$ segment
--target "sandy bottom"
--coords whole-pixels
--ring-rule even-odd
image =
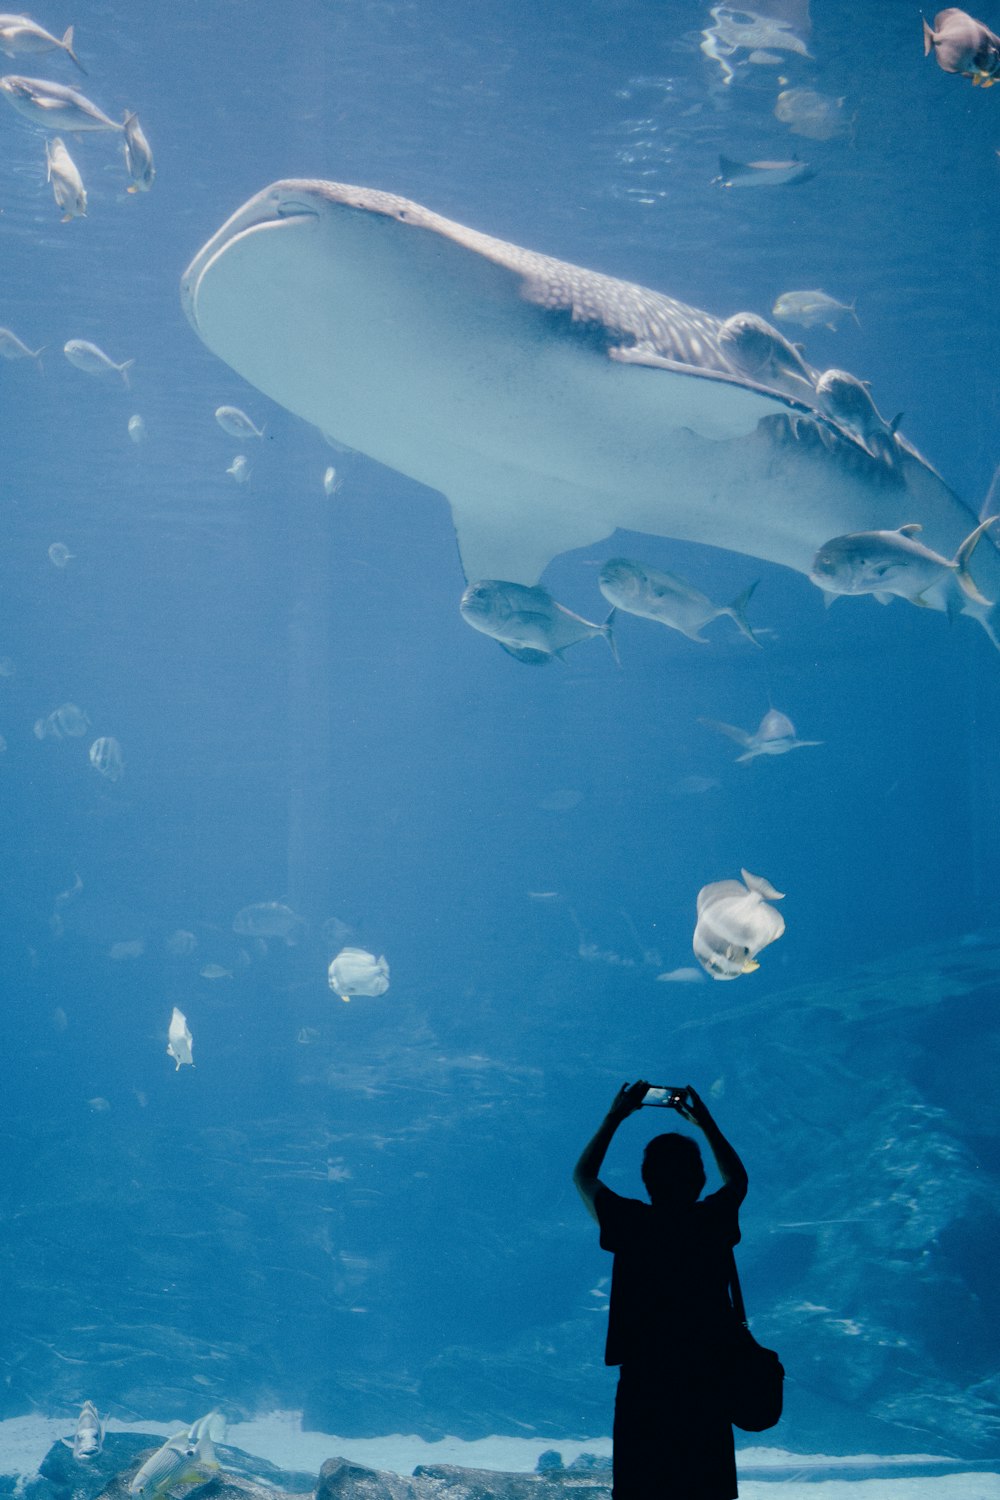
[[[432,1443],[413,1435],[393,1434],[376,1438],[349,1438],[303,1430],[299,1413],[276,1412],[228,1427],[227,1442],[284,1468],[316,1473],[325,1459],[338,1455],[371,1467],[409,1475],[417,1464],[453,1464],[511,1472],[532,1472],[542,1451],[557,1448],[567,1464],[582,1452],[611,1455],[611,1439],[559,1441],[490,1436],[471,1441],[450,1437]],[[801,1500],[1000,1500],[1000,1475],[989,1473],[939,1474],[897,1478],[885,1472],[894,1464],[912,1470],[922,1463],[941,1463],[924,1455],[900,1455],[896,1460],[859,1455],[850,1459],[794,1454],[778,1448],[748,1447],[738,1451],[741,1500]],[[33,1474],[53,1442],[72,1433],[73,1420],[28,1416],[0,1421],[0,1474]],[[181,1424],[156,1422],[126,1423],[112,1419],[107,1425],[111,1431],[138,1431],[169,1435]],[[843,1477],[819,1480],[809,1478],[810,1471],[835,1467]],[[772,1471],[773,1478],[754,1477],[754,1469]]]

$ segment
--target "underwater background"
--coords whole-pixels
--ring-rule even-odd
[[[199,342],[180,309],[178,280],[193,254],[246,198],[280,177],[319,177],[393,191],[500,238],[666,292],[719,315],[769,309],[787,288],[825,288],[858,314],[803,334],[811,364],[850,369],[976,513],[998,462],[1000,96],[943,73],[924,53],[914,4],[760,4],[761,46],[735,45],[750,13],[681,0],[430,0],[128,5],[108,1],[34,16],[59,36],[72,21],[85,80],[60,53],[4,60],[5,70],[78,86],[114,118],[137,109],[156,158],[153,190],[131,196],[117,137],[68,139],[89,194],[87,218],[62,224],[46,180],[43,135],[4,104],[0,110],[0,320],[43,356],[0,364],[0,836],[0,969],[5,1011],[0,1196],[2,1416],[70,1414],[85,1397],[129,1420],[301,1410],[305,1425],[336,1433],[581,1438],[609,1433],[614,1376],[602,1364],[609,1267],[569,1180],[574,1160],[624,1078],[693,1084],[705,1094],[751,1175],[739,1262],[756,1333],[787,1365],[786,1449],[994,1455],[997,1435],[998,1038],[1000,657],[975,621],[867,598],[824,605],[806,578],[738,554],[631,534],[555,559],[542,580],[563,605],[603,620],[596,570],[610,555],[638,556],[727,603],[759,579],[749,611],[761,651],[720,618],[703,645],[628,615],[615,626],[621,666],[596,639],[538,670],[510,659],[458,615],[464,581],[444,498],[360,455],[342,452],[240,380]],[[784,890],[785,936],[735,988],[657,977],[690,965],[695,895],[746,866]],[[753,727],[774,706],[820,746],[745,764],[699,717]],[[342,1004],[327,986],[327,963],[348,942],[389,960],[389,992]],[[716,184],[720,157],[809,160],[811,181],[745,191]],[[803,136],[773,114],[781,88],[816,90],[835,112],[832,136]],[[608,1159],[607,1181],[637,1194],[640,1145],[663,1121],[646,1113],[625,1126]],[[233,932],[235,914],[260,902],[283,902],[303,918],[292,943]],[[130,382],[90,380],[60,354],[75,337],[135,363]],[[175,1005],[193,1032],[195,1067],[176,1069],[165,1047]],[[212,416],[223,403],[247,410],[265,436],[241,445]],[[34,725],[70,702],[90,721],[85,734],[35,735]],[[98,735],[119,741],[124,770],[112,781],[87,758]],[[805,50],[773,51],[780,20]],[[251,459],[247,484],[226,473],[238,450]]]

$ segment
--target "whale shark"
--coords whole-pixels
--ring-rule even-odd
[[[330,182],[290,179],[270,185],[238,209],[197,253],[181,279],[186,316],[206,346],[260,391],[328,436],[442,493],[450,504],[464,577],[534,585],[554,556],[605,540],[618,528],[718,547],[782,565],[808,576],[819,548],[834,536],[920,524],[926,545],[952,557],[978,518],[898,430],[874,455],[826,410],[815,389],[820,376],[781,335],[753,313],[720,318],[650,289],[494,238],[393,193]],[[922,599],[928,607],[972,613],[1000,647],[1000,551],[987,537],[976,551],[974,574],[984,604],[964,595],[958,607],[943,584]]]

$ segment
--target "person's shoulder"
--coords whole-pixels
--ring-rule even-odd
[[[731,1244],[737,1244],[741,1238],[738,1218],[740,1205],[745,1195],[745,1188],[743,1184],[727,1183],[715,1192],[699,1200],[696,1209],[701,1216],[703,1225],[713,1225],[713,1232],[721,1234],[724,1240]]]
[[[650,1212],[650,1206],[640,1200],[621,1196],[600,1182],[595,1195],[594,1204],[601,1230],[601,1243],[604,1248],[613,1250],[619,1248],[623,1236],[628,1234],[629,1229],[641,1223]]]

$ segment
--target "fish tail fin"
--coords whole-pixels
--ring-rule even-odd
[[[129,373],[135,363],[135,358],[124,361],[119,367],[119,371],[121,374],[126,390],[131,388]]]
[[[925,19],[923,19],[923,31],[924,57],[928,55],[936,44],[937,39],[934,32]]]
[[[848,311],[856,324],[860,328],[862,326],[858,317],[856,307],[856,297],[852,302],[847,305]]]
[[[75,52],[73,47],[74,35],[74,28],[72,24],[66,29],[61,42],[61,46],[77,67],[87,77],[87,71],[83,66]]]
[[[955,557],[956,579],[965,596],[975,604],[990,607],[998,601],[989,601],[981,594],[968,570],[968,564],[985,531],[1000,519],[1000,517],[990,516],[981,522],[962,544]]]
[[[998,465],[994,473],[979,513],[980,520],[984,520],[1000,513],[1000,465]]]
[[[745,884],[749,890],[758,894],[767,899],[774,900],[784,899],[784,893],[778,892],[766,878],[753,875],[745,869],[741,869],[741,875]]]
[[[616,641],[613,633],[614,623],[617,612],[617,607],[613,607],[600,628],[600,632],[607,642],[616,663],[620,668],[621,663]]]
[[[698,722],[703,725],[725,735],[745,748],[749,748],[752,738],[747,732],[738,727],[706,717],[699,717]]]
[[[45,373],[41,358],[42,353],[46,350],[48,346],[41,346],[38,351],[32,352],[32,357],[37,365],[39,370],[44,377]]]
[[[760,580],[756,580],[747,588],[727,607],[726,612],[742,633],[755,645],[761,646],[761,642],[757,638],[745,616],[745,610]]]

